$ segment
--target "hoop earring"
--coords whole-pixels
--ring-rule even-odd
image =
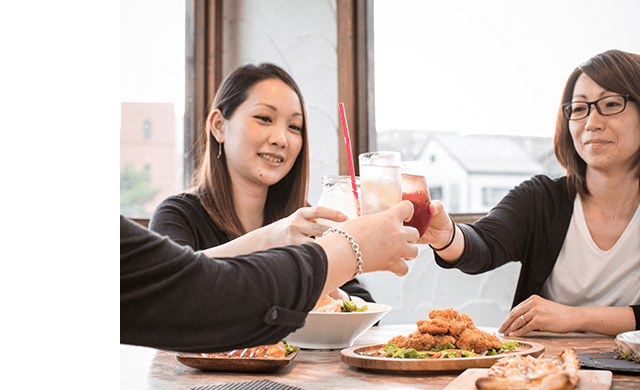
[[[219,143],[219,150],[217,156],[217,158],[218,160],[221,156],[222,151],[222,147],[223,143]]]

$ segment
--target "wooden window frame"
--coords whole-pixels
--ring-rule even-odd
[[[338,101],[344,103],[345,111],[349,125],[355,172],[359,174],[357,159],[358,154],[375,149],[376,142],[375,137],[374,103],[373,32],[373,0],[337,0],[337,30],[338,78]],[[338,126],[339,174],[344,175],[349,174],[348,164],[342,126]]]
[[[191,186],[191,180],[203,156],[205,148],[204,141],[205,122],[212,102],[223,77],[222,72],[222,64],[223,0],[188,0],[186,4],[185,81],[184,152],[184,188]]]
[[[223,33],[222,6],[223,0],[188,0],[186,6],[186,46],[184,148],[184,181],[185,187],[189,186],[194,173],[204,154],[204,125],[211,103],[222,80],[222,39]],[[371,0],[337,0],[337,17],[338,97],[340,102],[344,103],[348,120],[354,159],[361,153],[371,150],[375,147],[373,71],[373,4]],[[338,127],[339,168],[340,174],[348,174],[348,165],[344,140],[341,126]],[[354,164],[357,172],[359,164]]]
[[[185,82],[184,157],[184,186],[188,187],[204,152],[204,126],[210,105],[223,78],[222,69],[223,34],[223,0],[186,0],[186,57]],[[338,98],[345,106],[345,111],[349,125],[355,172],[359,174],[357,159],[358,154],[376,149],[375,107],[374,88],[373,0],[337,0],[337,50],[338,72]],[[342,128],[340,124],[337,128],[339,157],[339,174],[349,174],[348,164]],[[457,222],[470,223],[482,217],[485,213],[453,214]]]

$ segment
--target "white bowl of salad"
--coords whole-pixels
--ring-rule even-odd
[[[327,305],[322,305],[322,301],[327,297],[321,299],[315,309],[309,313],[304,326],[285,337],[287,343],[306,349],[339,349],[351,347],[355,340],[387,314],[391,310],[390,306],[384,304],[353,301],[331,300]],[[330,309],[330,311],[318,311]],[[333,311],[336,307],[339,311]]]

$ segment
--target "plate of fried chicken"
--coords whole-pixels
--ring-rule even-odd
[[[475,326],[471,317],[452,309],[432,310],[429,314],[429,319],[416,321],[417,330],[408,335],[400,335],[392,338],[386,343],[352,347],[341,351],[342,362],[355,367],[378,371],[458,371],[470,368],[488,368],[501,357],[519,355],[536,357],[544,353],[544,346],[537,343],[502,339],[495,335],[484,331]]]

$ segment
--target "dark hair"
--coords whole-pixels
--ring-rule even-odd
[[[568,190],[570,199],[574,199],[577,192],[583,198],[589,196],[586,180],[586,171],[587,165],[577,152],[569,130],[569,122],[563,114],[562,104],[572,101],[576,81],[583,72],[602,88],[616,93],[629,95],[636,104],[640,104],[640,55],[625,52],[618,50],[610,50],[594,56],[576,68],[571,74],[566,82],[557,116],[554,140],[554,152],[559,162],[567,171]],[[632,167],[635,167],[635,174],[640,183],[640,148],[635,155]]]
[[[309,161],[307,119],[306,109],[302,95],[296,83],[286,71],[271,63],[264,63],[257,65],[250,64],[239,67],[226,77],[217,91],[205,125],[206,149],[200,164],[194,175],[194,192],[214,221],[232,240],[246,233],[235,211],[231,190],[231,181],[228,170],[225,153],[217,157],[221,146],[212,134],[210,119],[215,110],[219,109],[225,119],[230,119],[241,104],[247,99],[250,89],[259,82],[269,79],[279,79],[288,85],[298,96],[302,110],[303,120],[301,132],[302,136],[302,147],[292,168],[283,179],[269,187],[264,210],[264,225],[274,222],[289,215],[299,208],[306,205],[309,175]]]

